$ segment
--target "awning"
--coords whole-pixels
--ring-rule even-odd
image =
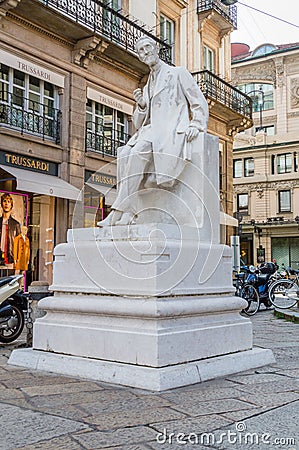
[[[238,220],[231,216],[227,214],[222,211],[220,213],[220,223],[221,225],[230,226],[238,227],[239,223]]]
[[[105,203],[109,205],[112,205],[114,202],[116,198],[117,192],[118,191],[114,188],[89,182],[86,182],[85,185],[95,190],[101,194],[105,196]]]
[[[61,198],[82,201],[82,194],[80,190],[58,177],[37,172],[17,168],[4,165],[0,165],[0,168],[15,177],[17,182],[17,189],[19,190]]]

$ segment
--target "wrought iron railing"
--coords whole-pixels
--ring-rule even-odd
[[[21,133],[33,134],[42,138],[43,139],[49,139],[54,140],[58,145],[60,142],[61,112],[57,109],[52,107],[48,104],[39,103],[29,98],[27,98],[4,91],[0,93],[0,124],[21,131]]]
[[[192,74],[202,91],[205,96],[217,101],[223,104],[229,108],[248,118],[252,119],[252,99],[248,96],[239,90],[222,79],[211,72],[207,70],[203,70]]]
[[[103,156],[110,156],[117,157],[117,148],[124,145],[129,139],[130,135],[122,131],[117,130],[111,127],[104,126],[97,130],[97,124],[90,122],[86,122],[86,135],[85,146],[86,150],[93,151],[99,153]]]
[[[237,9],[236,5],[226,6],[219,0],[198,0],[197,3],[197,13],[204,12],[202,11],[215,10],[230,23],[232,24],[234,28],[237,28]]]
[[[135,46],[136,40],[142,36],[149,36],[159,44],[161,59],[168,63],[172,63],[172,46],[161,40],[144,28],[112,8],[106,5],[101,0],[38,0],[47,6],[59,12],[80,24],[88,28],[97,34],[118,45],[126,50],[136,54]]]

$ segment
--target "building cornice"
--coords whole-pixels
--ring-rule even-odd
[[[12,13],[8,12],[6,16],[10,19],[25,26],[30,29],[49,37],[54,40],[59,42],[66,46],[70,47],[74,47],[75,41],[71,41],[63,38],[37,25],[32,23],[25,19]]]
[[[250,150],[255,150],[271,148],[275,148],[289,146],[297,145],[299,144],[299,140],[294,141],[285,142],[268,144],[256,145],[252,145],[250,146],[237,148],[233,149],[234,152]]]

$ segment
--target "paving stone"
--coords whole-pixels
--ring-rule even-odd
[[[40,396],[58,394],[68,394],[77,392],[96,391],[103,390],[96,383],[90,382],[73,382],[69,383],[59,384],[39,386],[29,387],[23,387],[21,390],[30,396],[35,396],[39,395]]]
[[[201,402],[209,400],[213,400],[229,398],[238,398],[241,392],[236,384],[236,387],[232,388],[225,388],[209,387],[205,389],[200,389],[193,391],[191,395],[184,392],[179,392],[174,391],[166,394],[163,394],[163,398],[173,402],[181,405],[186,403],[189,405],[190,403]]]
[[[143,443],[155,439],[156,432],[150,428],[143,426],[139,426],[141,427],[124,428],[112,431],[104,432],[99,431],[95,432],[90,432],[78,435],[76,434],[73,435],[76,440],[85,448],[92,449],[102,449],[113,446],[119,446],[123,444],[134,444]]]
[[[280,382],[285,382],[285,377],[281,375],[278,375],[274,373],[256,373],[258,374],[250,375],[242,375],[236,376],[233,378],[235,382],[248,385],[249,384],[255,384],[267,382],[271,383],[276,381]]]
[[[273,409],[272,406],[267,406],[269,407],[264,406],[266,407],[256,407],[245,410],[235,411],[222,413],[221,415],[226,418],[233,421],[234,422],[238,422],[243,421],[248,418],[250,418],[265,412],[271,409]]]
[[[285,377],[284,382],[260,383],[256,385],[252,384],[248,385],[242,385],[238,388],[240,392],[246,392],[254,394],[265,393],[273,394],[273,392],[277,393],[282,392],[291,392],[299,390],[299,380],[294,379]]]
[[[260,393],[258,395],[257,393],[251,394],[246,393],[243,398],[244,401],[247,401],[258,406],[280,406],[294,401],[299,400],[299,393],[291,392],[287,392],[279,393],[273,392],[272,395]]]
[[[5,400],[16,399],[25,399],[24,394],[22,394],[19,390],[15,389],[1,389],[0,392],[0,403],[3,402],[7,401]]]
[[[209,414],[217,414],[222,413],[228,411],[236,411],[244,409],[248,409],[251,405],[250,405],[245,401],[241,401],[233,399],[224,399],[220,400],[213,400],[206,402],[195,403],[191,401],[189,404],[185,403],[184,405],[178,405],[174,408],[177,410],[185,413],[192,416],[201,416]],[[251,406],[254,407],[254,405]]]
[[[97,429],[102,430],[116,429],[118,428],[132,426],[143,425],[147,425],[153,422],[174,420],[186,417],[186,415],[184,414],[166,407],[163,408],[147,409],[142,410],[138,409],[134,410],[130,410],[126,415],[123,410],[108,414],[103,414],[91,416],[86,418],[85,422],[97,426]]]
[[[1,433],[0,448],[2,450],[14,450],[18,448],[22,448],[25,445],[32,444],[44,440],[49,439],[88,428],[87,425],[74,421],[49,415],[47,415],[13,406],[0,404],[0,415],[2,422],[1,427],[6,431]]]
[[[299,379],[299,368],[295,369],[291,369],[285,370],[278,369],[277,373],[288,377]]]
[[[174,406],[174,404],[163,398],[159,396],[152,396],[136,397],[131,394],[127,396],[124,392],[121,397],[120,393],[109,393],[107,391],[100,396],[100,401],[97,402],[93,401],[89,403],[82,403],[81,407],[92,415],[97,414],[109,413],[113,413],[117,411],[131,411],[138,410],[139,412],[144,411],[155,408],[163,407]]]
[[[213,414],[205,416],[189,418],[166,422],[152,423],[150,427],[160,433],[165,433],[166,429],[166,434],[173,433],[177,434],[180,433],[190,434],[191,433],[203,433],[212,430],[214,430],[232,423],[232,420],[223,417],[220,415]]]
[[[107,403],[115,401],[115,403],[123,401],[128,401],[137,398],[132,394],[128,393],[124,391],[122,392],[118,392],[110,391],[108,394],[107,391],[100,390],[96,392],[76,392],[71,395],[65,394],[52,395],[44,396],[33,397],[31,400],[32,405],[39,407],[58,407],[62,406],[66,404],[78,404],[83,406],[87,404],[87,410],[94,405],[100,405],[103,403]]]
[[[82,446],[72,439],[73,438],[68,436],[64,436],[62,437],[56,438],[45,441],[44,440],[34,444],[23,447],[22,446],[22,450],[77,450],[82,450]]]

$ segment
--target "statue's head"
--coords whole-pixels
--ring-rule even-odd
[[[135,46],[138,56],[140,60],[141,61],[150,66],[155,65],[159,60],[159,49],[157,43],[151,38],[147,36],[143,36],[137,40]]]

